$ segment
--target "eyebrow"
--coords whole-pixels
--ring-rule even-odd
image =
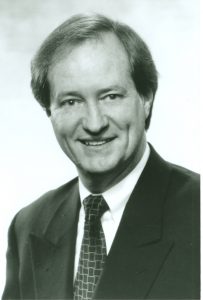
[[[120,93],[126,94],[127,92],[128,91],[124,88],[118,85],[112,85],[106,88],[99,89],[96,93],[98,95],[104,94],[113,91],[111,90],[116,90],[122,92]],[[60,99],[64,97],[71,96],[76,97],[83,98],[82,94],[77,91],[66,91],[68,92],[63,92],[59,93],[59,96],[58,94],[57,99]]]
[[[76,97],[80,97],[81,98],[82,97],[80,93],[76,91],[71,91],[69,92],[62,92],[58,94],[57,99],[60,99],[64,97],[71,96]]]
[[[118,85],[111,85],[113,86],[109,86],[109,87],[98,90],[98,94],[102,94],[110,92],[113,90],[116,90],[121,92],[125,94],[126,92],[127,94],[127,90],[124,88]]]

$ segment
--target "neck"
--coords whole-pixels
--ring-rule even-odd
[[[141,159],[144,153],[146,146],[146,142],[143,148],[142,146],[142,151],[140,151],[139,156],[136,152],[133,161],[132,158],[125,162],[121,168],[120,164],[119,169],[111,170],[106,172],[100,173],[96,173],[82,172],[78,170],[79,175],[85,187],[92,193],[97,194],[102,193],[109,189],[113,186],[120,182],[123,179],[134,169]]]

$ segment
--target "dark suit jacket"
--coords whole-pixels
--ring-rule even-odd
[[[95,299],[199,299],[199,178],[197,174],[185,169],[168,163],[161,159],[152,148],[150,158],[127,204],[114,241],[107,258],[106,265],[95,293]],[[9,243],[7,255],[7,279],[3,299],[71,299],[73,295],[73,276],[75,244],[79,209],[80,205],[78,189],[78,182],[77,178],[55,190],[49,192],[17,214],[11,225],[9,233]]]

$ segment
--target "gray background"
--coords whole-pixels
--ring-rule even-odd
[[[155,102],[151,126],[148,132],[148,139],[165,159],[184,166],[198,172],[200,171],[199,130],[200,79],[199,70],[199,36],[200,32],[199,21],[199,1],[195,0],[42,0],[0,0],[0,115],[0,134],[1,138],[0,169],[0,179],[1,183],[0,196],[0,240],[0,292],[3,287],[5,279],[5,258],[7,230],[12,217],[22,207],[30,203],[46,191],[60,185],[76,175],[75,168],[62,152],[56,142],[48,118],[33,99],[29,85],[30,79],[30,60],[44,38],[58,25],[73,14],[84,12],[98,12],[130,24],[144,39],[150,48],[159,72],[159,87]]]

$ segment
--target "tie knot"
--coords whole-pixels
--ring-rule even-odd
[[[88,197],[84,199],[83,203],[84,205],[85,212],[86,218],[85,216],[86,221],[94,221],[99,220],[104,213],[105,212],[109,209],[108,205],[102,195],[89,195]]]

